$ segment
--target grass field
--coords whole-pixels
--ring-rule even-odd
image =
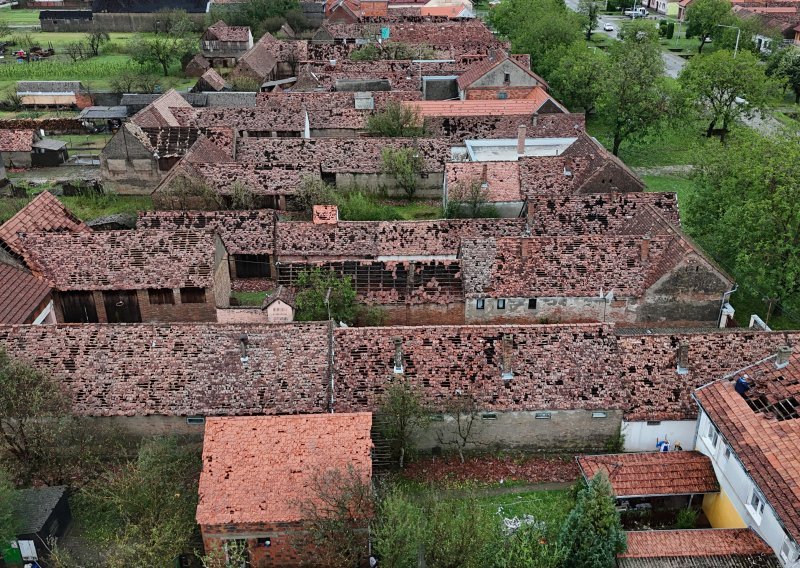
[[[109,215],[123,213],[135,215],[140,211],[152,209],[152,199],[148,196],[123,196],[109,194],[105,195],[63,196],[58,197],[70,210],[82,220],[87,221]],[[30,198],[0,198],[0,223],[5,222],[30,201]]]
[[[241,306],[255,306],[260,307],[263,303],[264,299],[267,295],[267,291],[256,291],[252,292],[238,291],[233,291],[231,296],[239,300]]]
[[[547,528],[546,532],[550,538],[555,538],[574,504],[569,490],[546,490],[480,497],[481,504],[498,512],[502,511],[502,516],[506,517],[521,516],[528,514],[533,516],[536,520],[545,522]]]
[[[29,9],[16,9],[4,8],[0,10],[0,21],[3,21],[10,25],[24,25],[39,26],[39,10]]]
[[[679,206],[682,210],[685,205],[687,199],[693,188],[693,182],[686,177],[679,176],[657,175],[646,175],[641,177],[645,181],[648,191],[657,192],[673,192],[677,193]]]

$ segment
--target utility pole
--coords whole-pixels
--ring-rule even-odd
[[[717,24],[717,27],[729,28],[737,30],[737,34],[734,53],[733,57],[736,58],[738,52],[741,30],[739,27],[735,26],[719,24]]]

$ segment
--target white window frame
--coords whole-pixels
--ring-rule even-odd
[[[760,525],[762,519],[765,506],[765,500],[762,494],[758,490],[757,488],[753,487],[747,500],[746,507],[757,524]]]
[[[732,451],[729,445],[723,442],[722,447],[720,461],[723,464],[727,463],[730,459]]]
[[[476,310],[484,310],[485,308],[485,299],[481,298],[477,299],[476,300]]]
[[[507,303],[505,298],[499,298],[501,299],[497,299],[497,301],[496,305],[498,310],[502,310],[506,309],[506,303]]]
[[[709,421],[709,425],[706,434],[705,438],[708,444],[712,450],[716,451],[719,443],[720,435],[713,423]]]
[[[798,552],[797,547],[793,541],[786,535],[782,544],[779,552],[779,556],[780,560],[784,563],[794,562],[798,560]]]

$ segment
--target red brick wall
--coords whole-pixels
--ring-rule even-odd
[[[149,300],[149,294],[147,290],[138,290],[139,306],[143,322],[217,322],[215,299],[213,290],[205,289],[205,303],[191,303],[185,304],[181,302],[180,289],[173,289],[174,304],[151,304]],[[102,302],[102,297],[98,300]]]
[[[222,546],[225,540],[232,539],[242,539],[247,540],[250,564],[254,568],[263,568],[283,566],[297,566],[302,565],[304,560],[309,563],[312,557],[311,553],[303,554],[296,549],[294,543],[302,539],[302,526],[298,523],[249,523],[247,524],[212,525],[201,525],[201,530],[204,547],[207,553]],[[270,538],[270,547],[258,543],[259,538]]]
[[[407,326],[424,325],[460,325],[464,323],[464,303],[454,302],[449,304],[439,305],[432,304],[397,306],[382,306],[388,317],[387,325],[403,325]]]

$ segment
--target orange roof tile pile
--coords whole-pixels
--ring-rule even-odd
[[[30,152],[32,148],[34,132],[32,129],[0,129],[0,152]]]
[[[49,286],[43,281],[25,271],[0,261],[0,323],[7,324],[21,324],[26,322],[40,303],[45,299],[50,292]]]
[[[18,233],[45,232],[91,232],[90,228],[74,215],[54,196],[48,192],[43,192],[29,203],[4,224],[0,225],[0,243],[20,257],[23,253],[23,248]]]
[[[627,532],[627,551],[617,557],[618,568],[776,568],[780,566],[773,552],[759,536],[749,528],[735,529],[660,530]]]
[[[797,401],[800,397],[800,357],[793,355],[786,367],[778,368],[774,358],[736,373],[731,379],[714,382],[697,390],[695,396],[758,487],[794,541],[800,541],[800,421]],[[734,381],[745,373],[752,387],[742,397],[734,389]]]
[[[351,466],[368,481],[371,476],[371,413],[354,413],[257,417],[211,418],[206,420],[203,451],[203,465],[199,485],[199,498],[196,519],[200,525],[217,525],[231,523],[262,523],[295,522],[303,519],[302,504],[316,498],[314,484],[316,477],[332,470],[344,471]]]
[[[576,459],[586,480],[593,478],[598,472],[604,472],[608,477],[616,497],[682,495],[719,492],[719,486],[710,459],[697,451],[673,451],[671,452],[653,452],[580,456]]]

